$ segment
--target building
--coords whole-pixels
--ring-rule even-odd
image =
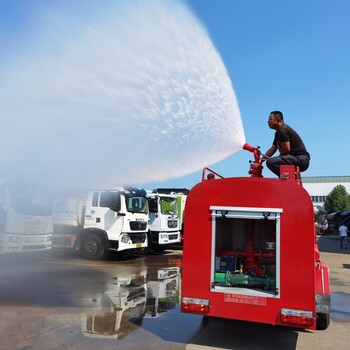
[[[350,194],[350,176],[321,176],[317,177],[302,177],[303,187],[306,189],[310,196],[315,208],[321,208],[324,206],[325,200],[327,196],[337,185],[341,185],[345,187],[346,191]]]

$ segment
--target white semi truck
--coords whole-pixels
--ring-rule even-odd
[[[148,228],[148,204],[145,191],[135,188],[125,187],[114,190],[104,191],[89,191],[86,196],[76,197],[63,196],[55,199],[54,206],[54,224],[53,249],[66,248],[72,248],[81,252],[84,258],[92,260],[99,260],[103,258],[108,251],[123,252],[129,252],[133,250],[141,250],[146,248],[148,244],[147,238]]]
[[[182,242],[184,230],[184,216],[185,208],[187,197],[189,190],[185,188],[158,188],[153,190],[153,193],[163,194],[167,194],[175,196],[177,199],[178,204],[179,226],[181,234],[181,244]]]
[[[39,197],[35,196],[30,185],[16,183],[10,180],[0,179],[0,253],[31,251],[47,250],[51,249],[53,226],[53,218],[52,211],[43,204],[45,203],[40,203]]]
[[[177,198],[172,195],[153,193],[147,193],[149,208],[149,242],[147,251],[162,252],[171,244],[179,243],[181,241],[180,226]]]

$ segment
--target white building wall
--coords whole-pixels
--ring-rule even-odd
[[[309,194],[314,204],[314,206],[318,206],[322,207],[324,204],[325,198],[336,186],[341,185],[345,187],[346,191],[350,194],[350,182],[335,181],[329,182],[317,182],[317,178],[305,178],[304,180],[302,177],[303,186]],[[332,178],[336,181],[338,177],[334,177]],[[307,182],[312,179],[314,182]],[[326,177],[331,179],[332,177]],[[350,177],[345,177],[349,179]],[[322,181],[322,178],[319,179]]]

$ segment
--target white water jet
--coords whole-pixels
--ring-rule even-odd
[[[40,19],[37,23],[37,36],[17,53],[16,59],[5,63],[6,71],[0,72],[1,139],[0,176],[15,177],[22,176],[50,187],[104,188],[167,180],[188,174],[223,159],[242,148],[245,138],[239,110],[232,84],[222,61],[204,28],[182,2],[176,1],[151,1],[99,2],[98,12],[95,16],[90,2],[76,2],[81,8],[69,15],[70,8],[40,8]]]

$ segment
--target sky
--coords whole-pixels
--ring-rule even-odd
[[[346,0],[289,0],[193,0],[186,2],[207,30],[226,67],[234,87],[242,118],[247,143],[261,148],[263,153],[272,145],[274,130],[268,129],[267,122],[269,113],[274,110],[283,111],[285,122],[300,134],[311,156],[310,167],[302,176],[344,176],[349,175],[350,120],[349,115],[350,103],[350,24],[348,17],[350,10],[350,2]],[[247,176],[251,154],[245,151],[240,151],[220,162],[208,166],[226,177],[237,176]],[[190,187],[201,180],[201,171],[191,175],[151,186]],[[267,177],[275,176],[265,167],[262,174]]]
[[[350,24],[347,17],[350,12],[350,2],[346,0],[292,0],[185,0],[186,5],[203,26],[222,60],[232,84],[237,100],[242,120],[246,142],[254,146],[260,146],[263,153],[271,146],[274,134],[267,126],[268,114],[273,110],[279,110],[283,112],[286,122],[300,134],[311,156],[311,165],[302,176],[336,176],[349,175],[348,153],[349,145],[349,119],[347,114],[349,110],[350,72],[349,67],[350,57]],[[12,69],[6,56],[17,50],[18,45],[24,44],[28,36],[28,29],[35,31],[35,27],[26,25],[31,19],[26,9],[40,0],[25,1],[21,0],[0,0],[0,75]],[[243,150],[233,154],[218,162],[207,166],[226,177],[237,176],[248,176],[249,164],[252,154]],[[160,187],[191,188],[201,180],[201,170],[188,175],[161,181],[139,183],[138,187],[151,189]],[[96,17],[98,18],[99,1],[88,0],[96,9]],[[269,177],[274,176],[268,169],[264,169],[263,175]],[[16,13],[17,23],[13,22],[11,12]],[[225,125],[229,129],[233,125]]]

